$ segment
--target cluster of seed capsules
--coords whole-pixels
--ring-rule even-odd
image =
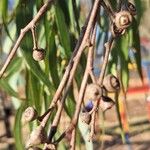
[[[94,83],[88,84],[85,91],[84,100],[85,105],[80,114],[80,117],[81,121],[87,124],[90,124],[91,120],[91,115],[94,105],[94,103],[98,100],[100,101],[99,105],[102,111],[105,111],[111,108],[115,103],[110,97],[106,96],[106,92],[118,92],[120,88],[120,84],[118,79],[113,75],[111,74],[106,75],[103,82],[103,86],[101,88],[98,84]]]

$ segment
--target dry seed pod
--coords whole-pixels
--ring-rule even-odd
[[[126,30],[127,29],[118,29],[115,24],[114,22],[111,26],[111,32],[114,37],[116,37],[124,34]]]
[[[97,84],[91,83],[92,84],[88,84],[85,90],[84,99],[86,103],[88,100],[93,100],[93,101],[97,100],[101,97],[102,93],[102,91],[101,87]]]
[[[130,26],[132,22],[132,18],[133,20],[131,13],[130,15],[129,11],[121,11],[115,14],[115,21],[114,22],[117,28],[120,29],[125,29],[129,26]]]
[[[119,81],[114,75],[110,74],[108,75],[104,78],[103,85],[105,89],[109,92],[115,92],[120,89],[120,85]]]
[[[102,111],[105,111],[111,108],[112,108],[112,107],[115,103],[112,99],[106,96],[102,96],[100,102],[100,109],[101,107]]]
[[[130,15],[136,15],[136,9],[134,5],[132,3],[128,2],[127,7],[128,11],[132,14]]]
[[[37,128],[32,131],[29,138],[26,143],[26,148],[29,148],[33,146],[36,146],[45,142],[46,142],[46,138],[47,140],[46,135],[44,128],[42,126],[38,126]]]
[[[36,61],[40,61],[44,59],[45,55],[45,50],[41,48],[39,49],[37,49],[33,50],[33,51],[32,55],[34,60]]]
[[[81,121],[87,124],[89,124],[91,121],[91,114],[88,113],[90,112],[82,112],[81,111],[80,116]]]
[[[33,107],[30,107],[26,108],[26,109],[23,114],[22,117],[22,119],[23,123],[27,123],[36,119],[37,117],[37,112]]]

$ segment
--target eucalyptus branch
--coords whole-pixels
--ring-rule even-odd
[[[54,96],[51,104],[50,107],[55,107],[56,104],[58,99],[62,93],[62,92],[64,88],[65,87],[64,95],[62,96],[61,103],[59,110],[57,113],[52,125],[53,126],[57,126],[57,122],[58,123],[60,118],[57,116],[61,116],[60,115],[63,108],[63,104],[66,98],[68,90],[69,90],[70,86],[72,83],[73,78],[78,64],[82,53],[86,46],[91,44],[88,43],[89,41],[90,34],[94,24],[95,24],[96,15],[97,15],[99,8],[100,0],[96,0],[92,8],[88,18],[87,19],[85,25],[82,30],[83,31],[78,41],[71,59],[66,70],[59,86]],[[45,126],[47,122],[50,115],[50,113],[48,113],[45,117],[41,123],[42,126]],[[66,85],[66,88],[65,86]]]
[[[29,24],[22,29],[21,30],[20,34],[16,42],[10,52],[1,70],[0,71],[0,78],[2,77],[8,66],[15,55],[16,52],[20,45],[20,44],[24,37],[26,33],[30,30],[32,30],[32,29],[36,24],[42,17],[45,13],[50,5],[51,5],[54,0],[47,0],[47,2],[45,2],[45,3],[40,9],[33,19]]]
[[[101,70],[100,76],[98,82],[98,83],[102,88],[102,85],[104,77],[106,70],[106,69],[108,62],[109,55],[111,48],[111,46],[113,42],[114,38],[112,37],[110,37],[110,40],[106,43],[105,44],[105,54],[102,67]],[[96,117],[96,113],[97,113],[100,101],[100,99],[98,99],[95,103],[93,108],[92,111],[91,127],[91,130],[89,140],[90,140],[92,139],[95,132],[95,127]]]
[[[74,130],[77,125],[78,119],[79,119],[79,115],[81,108],[81,107],[83,100],[84,95],[86,86],[87,85],[87,81],[89,76],[89,71],[91,68],[91,64],[94,48],[95,38],[96,30],[96,26],[93,32],[91,43],[92,44],[90,48],[89,49],[87,61],[87,63],[84,75],[82,81],[79,93],[78,101],[77,102],[75,112],[72,120],[69,126],[64,133],[60,136],[56,142],[57,143],[61,141],[65,136],[68,133]],[[72,136],[72,138],[76,138],[74,137]],[[76,133],[72,134],[75,135],[75,134]]]

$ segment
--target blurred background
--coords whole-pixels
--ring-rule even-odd
[[[38,28],[39,43],[43,47],[47,48],[45,30],[48,31],[52,29],[53,23],[56,28],[54,32],[55,36],[55,46],[53,47],[49,44],[50,48],[57,49],[55,53],[49,50],[49,54],[51,54],[50,63],[52,63],[49,67],[50,71],[47,71],[46,66],[49,62],[45,61],[41,63],[29,62],[31,58],[26,53],[23,49],[32,48],[32,43],[26,47],[22,44],[17,53],[16,56],[4,76],[7,78],[0,81],[0,150],[19,149],[14,146],[17,145],[16,140],[20,138],[21,130],[26,138],[28,127],[24,127],[20,128],[20,124],[21,112],[26,108],[22,105],[34,105],[38,109],[40,113],[44,112],[53,94],[48,92],[47,78],[43,79],[42,70],[46,75],[48,74],[53,87],[56,88],[60,81],[65,67],[70,57],[71,50],[67,55],[66,48],[69,49],[61,40],[63,37],[69,43],[68,37],[65,37],[68,33],[62,29],[57,23],[59,22],[57,15],[60,15],[59,11],[65,16],[61,16],[67,23],[62,25],[64,28],[69,29],[69,36],[71,37],[70,44],[72,50],[79,35],[79,31],[83,24],[93,2],[89,0],[76,0],[77,7],[80,12],[78,14],[79,18],[76,17],[72,19],[78,20],[78,24],[70,19],[69,24],[66,20],[69,18],[65,13],[65,7],[69,11],[71,11],[70,2],[65,1],[64,5],[60,7],[61,9],[56,11],[52,10],[47,13],[51,14],[46,18],[49,26],[48,28],[40,22],[42,24]],[[125,72],[122,77],[126,92],[126,97],[121,93],[118,98],[117,105],[105,113],[100,112],[97,124],[97,128],[96,136],[92,144],[93,150],[150,150],[150,16],[149,18],[150,10],[150,0],[136,0],[132,3],[135,3],[137,10],[137,26],[139,30],[138,34],[139,38],[138,40],[134,33],[132,38],[136,40],[135,44],[138,48],[137,49],[127,44],[129,58],[123,69],[124,64],[119,66],[120,70],[125,69]],[[19,33],[20,29],[28,23],[28,21],[22,21],[22,16],[19,16],[22,1],[16,0],[0,0],[0,66],[1,68]],[[98,27],[97,32],[97,43],[95,56],[94,69],[95,75],[100,74],[104,44],[110,34],[108,24],[108,18],[102,9],[100,13],[101,19],[101,23]],[[28,19],[31,20],[33,15],[34,15],[42,4],[42,2],[37,0],[38,1],[32,3],[27,0],[27,3],[32,6],[32,10],[33,12],[31,16],[29,15]],[[64,118],[60,121],[65,127],[69,121],[69,117],[72,113],[71,111],[69,115],[64,114]],[[86,142],[84,143],[84,138],[80,137],[78,149],[86,149],[84,145],[88,145]],[[113,66],[117,64],[112,60],[108,69],[113,72]],[[66,105],[69,110],[75,106],[74,101]],[[115,8],[115,1],[109,0],[110,4]],[[79,67],[79,72],[77,73],[77,77],[84,72]],[[66,33],[65,36],[57,33],[58,30],[61,33]],[[37,95],[36,90],[39,90],[41,95]],[[34,129],[35,123],[29,126]],[[58,78],[52,75],[56,73],[58,74]],[[59,69],[52,69],[51,65]],[[123,43],[125,39],[124,39],[119,43]],[[41,68],[40,72],[36,71]],[[55,65],[51,62],[55,61]],[[57,4],[61,3],[59,0]],[[55,16],[57,21],[55,23]],[[113,98],[115,96],[110,94]],[[124,48],[120,48],[121,51]],[[33,93],[27,90],[33,91]],[[35,69],[31,68],[34,66]]]

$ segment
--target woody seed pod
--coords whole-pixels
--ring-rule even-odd
[[[110,74],[108,75],[104,78],[103,85],[105,89],[109,92],[115,92],[120,89],[120,85],[119,81],[114,75]]]
[[[126,30],[127,29],[118,29],[115,24],[114,22],[111,26],[111,32],[114,37],[116,37],[124,34]]]
[[[128,2],[127,7],[128,11],[132,14],[130,15],[136,15],[136,9],[134,5],[132,3]]]
[[[124,11],[126,10],[122,11],[121,11],[115,14],[115,18],[114,22],[117,28],[120,29],[125,29],[129,26],[130,26],[132,21],[132,17],[130,13],[128,12],[130,11]]]
[[[37,128],[32,131],[29,138],[26,143],[26,148],[29,148],[33,146],[36,146],[45,142],[46,142],[46,134],[43,126],[38,126]]]
[[[27,123],[36,119],[37,117],[37,112],[33,107],[30,107],[26,108],[26,109],[23,114],[22,119],[23,123]]]
[[[80,118],[83,123],[89,124],[91,121],[91,114],[88,113],[90,112],[81,112],[80,114]]]
[[[39,49],[37,49],[33,50],[33,51],[32,55],[34,60],[36,61],[40,61],[44,59],[45,55],[45,50],[41,48]]]
[[[90,84],[88,84],[85,90],[84,99],[85,101],[92,100],[94,101],[99,99],[100,98],[102,94],[102,90],[100,86],[98,84],[92,83]]]
[[[111,108],[112,108],[112,107],[115,103],[111,98],[106,96],[102,96],[100,102],[100,109],[101,107],[102,111],[105,111]]]

